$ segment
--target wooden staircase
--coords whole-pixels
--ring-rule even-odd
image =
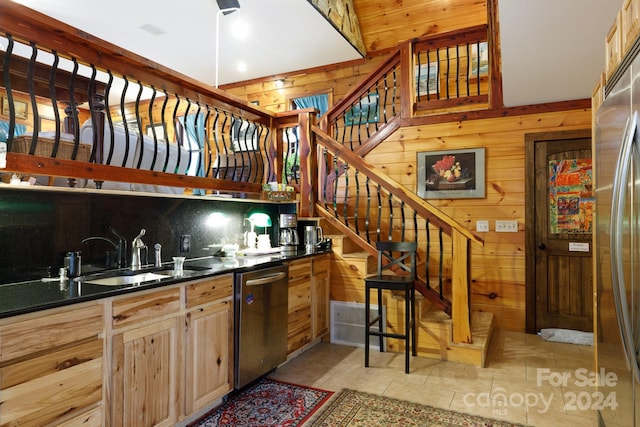
[[[452,319],[438,307],[416,292],[416,307],[418,356],[484,367],[493,328],[493,314],[479,311],[472,313],[471,320],[473,343],[454,343],[452,337]],[[360,303],[364,304],[364,279],[366,275],[376,271],[376,259],[346,236],[338,232],[325,222],[320,221],[325,231],[324,236],[332,239],[331,273],[330,278],[330,296],[332,300]],[[387,313],[387,328],[393,328],[404,323],[404,304],[402,296],[392,296],[386,299]],[[388,339],[387,344],[388,351],[397,352],[404,352],[404,344],[403,340]]]

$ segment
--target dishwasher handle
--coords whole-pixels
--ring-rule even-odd
[[[246,281],[245,285],[248,286],[253,286],[262,285],[278,281],[286,276],[286,273],[282,272],[280,272],[275,274],[262,277],[255,279],[251,279]]]

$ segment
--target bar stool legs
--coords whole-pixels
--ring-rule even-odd
[[[366,284],[365,307],[365,367],[369,367],[370,339],[371,336],[376,336],[380,339],[379,346],[381,352],[385,352],[384,338],[396,338],[405,340],[405,373],[410,373],[410,351],[413,356],[417,356],[417,345],[415,329],[415,288],[411,285],[403,289],[405,300],[405,321],[404,334],[387,333],[383,332],[382,299],[382,292],[385,288]],[[370,294],[371,290],[375,290],[377,294],[377,305],[378,303],[377,315],[372,320],[370,315],[371,309],[370,302],[371,298]],[[377,324],[378,328],[377,331],[370,329]]]

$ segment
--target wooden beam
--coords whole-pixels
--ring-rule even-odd
[[[7,168],[2,171],[9,172],[18,172],[27,174],[90,179],[101,181],[112,181],[137,183],[176,187],[210,189],[233,192],[260,193],[262,189],[261,184],[247,183],[203,177],[197,177],[160,172],[132,169],[70,160],[66,160],[15,153],[9,152],[7,156]]]

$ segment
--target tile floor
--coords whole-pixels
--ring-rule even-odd
[[[430,405],[539,427],[544,426],[582,427],[597,426],[597,414],[593,411],[582,411],[564,407],[571,404],[573,395],[582,391],[592,392],[590,388],[576,387],[580,373],[576,377],[576,369],[584,368],[588,374],[594,371],[594,347],[560,343],[546,342],[536,335],[495,330],[490,343],[487,366],[483,368],[417,357],[411,359],[411,374],[404,374],[404,354],[371,352],[370,368],[364,368],[364,348],[320,343],[276,370],[270,377],[275,379],[334,391],[349,388]],[[564,387],[553,380],[560,378],[561,373],[567,377]]]

